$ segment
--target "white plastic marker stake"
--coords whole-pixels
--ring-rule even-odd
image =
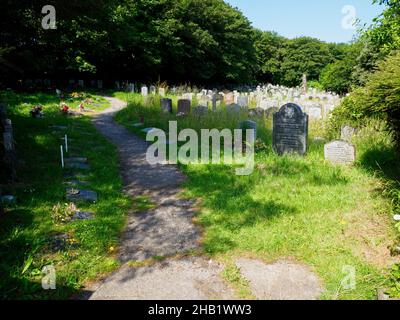
[[[67,154],[68,152],[68,138],[66,134],[65,136],[65,150]]]
[[[63,147],[64,146],[60,145],[61,159],[61,163],[63,169],[64,167],[64,160]]]

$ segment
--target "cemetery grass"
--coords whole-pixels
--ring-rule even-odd
[[[9,104],[8,112],[13,124],[18,156],[21,162],[18,172],[19,180],[14,186],[3,183],[3,194],[14,194],[18,200],[17,205],[7,206],[5,216],[0,218],[0,299],[65,299],[78,292],[86,282],[112,271],[118,266],[116,255],[120,233],[124,226],[125,216],[131,204],[129,199],[121,193],[122,186],[119,174],[116,149],[93,127],[88,116],[72,118],[62,115],[59,109],[59,99],[55,96],[43,93],[27,94],[16,94],[9,92],[3,92],[0,97]],[[75,179],[88,182],[88,186],[82,188],[97,191],[99,199],[97,203],[77,204],[79,210],[95,213],[92,220],[65,222],[55,220],[52,214],[54,205],[60,204],[64,207],[66,188],[64,175],[70,173],[79,174]],[[64,133],[68,134],[70,152],[66,156],[88,157],[91,170],[85,171],[61,169],[60,158],[60,146]],[[41,286],[42,268],[48,265],[54,265],[56,272],[56,290],[43,290]],[[30,108],[38,104],[43,105],[45,117],[41,119],[32,119],[29,114]],[[54,240],[56,235],[67,235],[68,239],[57,250]],[[67,102],[69,106],[74,108],[80,103],[79,98]],[[66,130],[49,129],[50,125],[68,126]],[[104,103],[97,110],[103,109],[109,105],[100,97],[96,97]]]
[[[383,192],[387,181],[378,171],[380,165],[395,175],[396,162],[390,137],[387,133],[369,127],[355,142],[358,150],[357,163],[353,166],[335,166],[325,162],[323,154],[324,143],[312,139],[326,135],[323,123],[315,122],[310,124],[310,143],[306,157],[291,156],[277,157],[272,150],[271,120],[258,122],[258,136],[266,145],[257,152],[254,174],[245,177],[236,176],[232,166],[218,165],[179,165],[188,177],[182,196],[201,199],[202,204],[196,219],[204,231],[202,249],[205,254],[224,263],[226,268],[222,274],[236,289],[241,298],[252,298],[248,285],[234,265],[235,258],[244,256],[271,262],[281,259],[288,259],[307,265],[319,275],[325,289],[322,299],[376,299],[377,289],[389,286],[389,269],[392,260],[388,247],[394,243],[397,235],[390,217],[394,209],[390,198]],[[145,122],[144,127],[167,129],[169,120],[176,120],[175,116],[162,114],[159,110],[159,97],[155,98],[155,103],[145,104],[139,95],[118,93],[114,96],[128,100],[129,106],[117,114],[116,120],[145,139],[145,134],[132,125],[143,115]],[[239,120],[222,113],[212,117],[198,118],[190,116],[178,120],[178,129],[191,128],[197,130],[204,128],[236,128]],[[356,289],[346,289],[344,281],[349,268],[356,268]],[[176,97],[171,97],[174,101],[174,113],[176,113]]]

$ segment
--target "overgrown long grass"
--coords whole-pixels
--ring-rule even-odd
[[[16,185],[3,184],[3,194],[15,194],[18,200],[17,205],[7,207],[5,216],[0,218],[0,299],[64,299],[79,291],[83,284],[115,269],[119,265],[114,256],[117,247],[120,233],[124,225],[125,215],[131,203],[121,192],[121,185],[115,148],[93,128],[88,116],[73,118],[62,115],[59,109],[59,99],[55,96],[47,94],[14,94],[9,92],[2,94],[1,98],[9,104],[8,112],[13,123],[18,156],[21,163],[18,170],[19,181]],[[96,191],[98,195],[98,202],[91,204],[78,204],[79,210],[94,212],[94,219],[85,221],[65,222],[55,221],[52,216],[53,207],[58,204],[65,204],[66,184],[68,174],[82,175],[79,179],[89,184],[82,188]],[[68,133],[70,153],[65,156],[87,157],[90,165],[90,171],[62,169],[60,163],[60,146],[63,135]],[[56,290],[43,290],[41,285],[42,267],[52,264],[56,270]],[[43,104],[45,117],[41,119],[30,118],[29,111],[35,104]],[[54,237],[58,234],[68,235],[68,241],[61,250],[54,250]],[[89,107],[94,111],[104,109],[109,104],[100,97],[96,97],[101,105]],[[76,108],[80,100],[67,101],[71,108]],[[65,131],[52,129],[52,125],[68,126]]]
[[[245,282],[238,275],[233,263],[236,257],[248,256],[264,260],[268,262],[283,258],[294,259],[311,267],[321,278],[326,289],[322,299],[375,299],[377,289],[388,286],[388,268],[393,260],[387,247],[394,243],[396,236],[390,217],[393,207],[389,198],[382,192],[386,180],[376,174],[377,163],[387,167],[393,164],[393,148],[390,137],[383,130],[369,129],[374,132],[361,132],[354,142],[357,147],[357,163],[352,166],[335,166],[324,161],[323,149],[324,143],[313,139],[325,135],[325,124],[316,122],[310,123],[309,149],[306,157],[292,156],[279,157],[273,153],[271,143],[272,119],[259,119],[258,137],[268,146],[256,155],[256,169],[252,175],[243,177],[235,175],[233,168],[228,165],[180,165],[189,178],[185,186],[185,196],[203,199],[201,209],[197,218],[204,229],[203,250],[207,254],[226,263],[228,269],[223,273],[235,286],[243,297],[249,297]],[[139,128],[133,126],[143,115],[146,126],[168,130],[168,121],[177,120],[179,129],[190,128],[197,130],[204,129],[237,128],[240,121],[246,119],[245,113],[237,117],[232,117],[223,112],[209,115],[203,118],[192,116],[177,119],[174,115],[166,115],[161,112],[158,99],[146,104],[140,96],[117,93],[117,97],[130,101],[129,107],[117,114],[117,120],[131,130],[144,137]],[[344,285],[348,265],[356,269],[356,289],[350,289]],[[177,97],[173,97],[175,110]]]

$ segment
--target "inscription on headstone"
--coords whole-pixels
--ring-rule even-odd
[[[325,144],[324,151],[325,155],[325,159],[333,163],[340,164],[350,164],[354,162],[356,157],[354,145],[351,144],[345,141],[338,140]]]
[[[279,111],[273,115],[273,147],[276,153],[279,155],[296,153],[302,155],[306,154],[307,148],[308,124],[308,115],[302,112],[301,108],[295,104],[290,103],[281,107]]]

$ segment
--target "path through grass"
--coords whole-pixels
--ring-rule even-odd
[[[189,177],[184,196],[202,199],[201,209],[197,218],[204,230],[203,248],[205,253],[226,263],[228,267],[224,274],[237,288],[243,297],[249,297],[243,279],[238,278],[232,263],[236,257],[247,256],[264,260],[268,262],[283,258],[292,259],[308,265],[319,275],[327,290],[322,298],[329,299],[375,299],[377,289],[387,285],[387,268],[392,261],[388,247],[392,244],[396,236],[390,217],[391,203],[381,192],[382,180],[375,176],[368,166],[377,167],[367,157],[370,149],[380,147],[390,152],[380,159],[386,161],[386,165],[393,165],[390,140],[384,133],[377,131],[362,135],[358,142],[358,163],[352,167],[335,166],[325,162],[323,156],[323,143],[314,141],[314,137],[324,135],[322,123],[315,122],[310,124],[309,150],[306,157],[289,156],[279,157],[274,154],[271,147],[271,120],[258,120],[259,127],[258,134],[268,147],[256,155],[256,169],[252,175],[245,177],[235,176],[232,166],[198,165],[180,166]],[[139,95],[129,95],[117,93],[117,97],[130,101],[129,107],[117,114],[117,120],[131,130],[144,137],[139,128],[133,126],[143,115],[146,127],[168,129],[168,121],[177,120],[174,115],[161,114],[157,97],[153,103],[145,104]],[[236,128],[240,120],[221,113],[201,118],[192,116],[178,120],[178,129],[191,128],[198,130],[205,128]],[[344,279],[350,267],[356,270],[356,289],[346,289]]]

